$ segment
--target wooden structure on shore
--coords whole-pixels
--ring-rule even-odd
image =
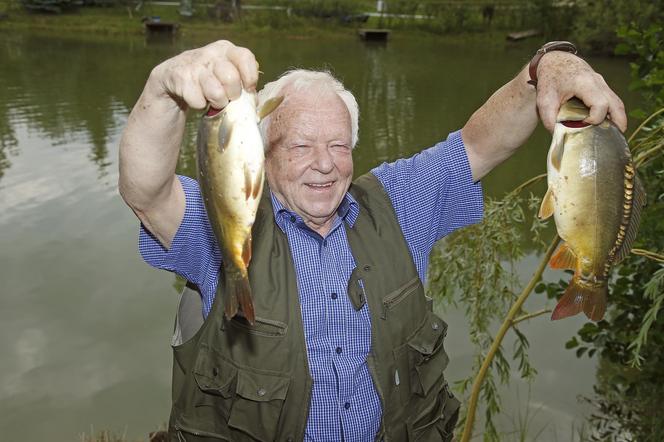
[[[380,41],[385,42],[388,38],[391,31],[388,29],[374,29],[362,28],[358,30],[358,34],[363,40],[368,41]]]
[[[159,17],[147,17],[142,20],[144,25],[145,30],[148,35],[173,35],[177,32],[179,25],[178,23],[170,22],[162,22]]]
[[[541,35],[542,31],[535,29],[531,29],[523,31],[510,33],[507,36],[507,40],[512,41],[517,41],[532,37]]]

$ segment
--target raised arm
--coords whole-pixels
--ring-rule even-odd
[[[258,66],[254,56],[248,49],[238,47],[227,41],[218,41],[201,48],[187,51],[165,61],[153,69],[137,102],[130,114],[120,142],[120,167],[119,186],[120,194],[144,225],[165,247],[169,248],[185,213],[185,196],[179,180],[175,176],[176,165],[185,128],[186,112],[189,108],[202,109],[209,103],[216,108],[223,108],[229,101],[239,96],[242,88],[254,91],[258,77]]]
[[[600,124],[608,114],[622,131],[626,130],[627,121],[623,104],[619,97],[610,89],[602,77],[597,73],[582,59],[570,53],[556,51],[546,53],[541,59],[537,68],[537,88],[527,83],[530,78],[527,66],[512,80],[495,92],[470,118],[462,130],[462,136],[467,152],[474,180],[479,180],[500,163],[512,155],[517,148],[523,144],[535,129],[539,117],[546,128],[552,132],[560,105],[573,96],[580,98],[590,109],[590,115],[585,122],[592,124]]]

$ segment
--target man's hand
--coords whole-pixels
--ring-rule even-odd
[[[483,177],[497,165],[513,154],[516,149],[524,144],[537,125],[539,114],[545,127],[551,132],[554,128],[560,106],[574,95],[583,101],[591,110],[586,122],[592,124],[600,124],[608,115],[621,130],[625,132],[627,120],[623,103],[607,85],[603,78],[592,69],[584,60],[570,53],[558,51],[547,52],[541,59],[537,69],[537,89],[528,83],[530,78],[527,66],[513,79],[498,90],[471,117],[462,130],[462,138],[465,144],[473,177],[477,181]]]
[[[545,54],[540,61],[537,71],[537,107],[543,124],[549,131],[553,131],[559,109],[564,102],[575,96],[583,101],[590,110],[590,115],[584,122],[591,124],[600,124],[607,116],[624,132],[627,127],[627,120],[623,103],[619,97],[610,89],[601,75],[597,73],[582,59],[570,53],[558,51],[553,51]]]
[[[153,69],[146,87],[157,96],[170,97],[184,110],[188,108],[203,109],[209,103],[217,109],[224,108],[228,101],[239,97],[242,87],[246,90],[251,91],[255,90],[258,77],[258,64],[253,54],[247,49],[238,47],[227,41],[217,41],[201,48],[186,51],[162,63]]]
[[[229,101],[239,96],[243,87],[247,90],[255,90],[258,77],[258,65],[253,54],[247,49],[238,47],[227,41],[218,41],[201,48],[187,51],[165,61],[153,69],[140,97],[129,116],[120,145],[120,168],[119,189],[122,196],[150,232],[166,247],[170,246],[184,215],[185,207],[185,196],[179,180],[174,175],[185,127],[187,108],[202,109],[209,103],[216,108],[223,108]]]

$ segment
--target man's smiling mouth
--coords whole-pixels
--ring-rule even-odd
[[[331,182],[321,183],[306,183],[306,187],[307,186],[314,189],[324,189],[332,187],[334,183],[334,181],[329,181]]]

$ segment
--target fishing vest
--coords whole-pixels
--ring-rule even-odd
[[[174,347],[172,407],[169,429],[169,441],[302,441],[307,421],[313,380],[310,375],[295,271],[287,238],[276,224],[269,193],[266,189],[262,198],[252,232],[253,241],[252,258],[249,271],[256,316],[254,326],[238,315],[230,320],[224,318],[223,292],[218,291],[210,313],[193,337]],[[356,267],[349,278],[347,294],[358,311],[367,302],[371,318],[371,350],[367,360],[372,379],[382,404],[382,422],[375,441],[449,441],[458,416],[459,403],[450,392],[443,374],[449,360],[443,346],[448,324],[432,312],[432,302],[427,298],[387,193],[375,176],[369,173],[355,180],[349,191],[359,204],[360,212],[353,228],[344,223]]]

